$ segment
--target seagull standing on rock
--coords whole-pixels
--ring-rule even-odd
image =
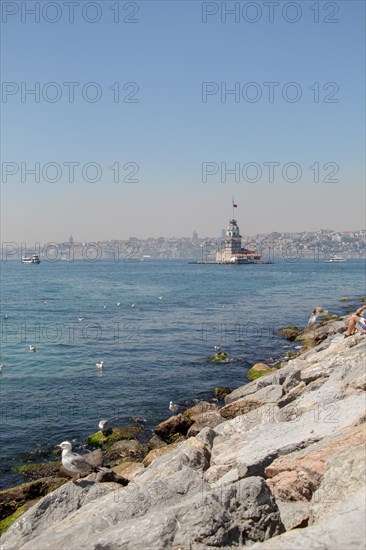
[[[107,426],[109,422],[109,420],[108,420],[104,419],[106,420],[100,420],[98,426],[101,432],[104,434],[107,428]]]
[[[169,406],[169,410],[174,414],[178,413],[180,411],[181,407],[179,405],[175,404],[174,405],[172,401],[170,401]]]
[[[323,309],[322,307],[316,306],[313,310],[308,322],[308,326],[311,326],[315,324],[317,320],[317,318],[321,316],[325,316],[329,314],[327,310]]]
[[[72,445],[69,441],[65,441],[60,444],[56,446],[62,449],[62,465],[64,469],[72,474],[79,474],[79,479],[88,475],[91,473],[99,471],[99,468],[97,468],[91,464],[79,454],[72,452]]]
[[[116,482],[124,486],[128,485],[129,480],[120,475],[116,474],[112,469],[108,468],[95,466],[79,454],[72,452],[72,443],[65,441],[56,446],[62,449],[62,466],[66,471],[74,476],[74,474],[78,474],[79,478],[72,481],[76,484],[79,479],[97,471],[96,483],[111,481]]]

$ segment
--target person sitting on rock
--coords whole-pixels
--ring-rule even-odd
[[[345,337],[355,334],[357,329],[361,334],[366,334],[366,320],[364,316],[361,316],[361,313],[366,309],[366,305],[356,310],[355,314],[354,314],[349,318],[347,331],[344,334]]]

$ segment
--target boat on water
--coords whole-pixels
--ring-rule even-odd
[[[21,263],[28,264],[39,264],[41,261],[38,255],[35,254],[31,256],[23,256],[21,260]]]
[[[329,259],[325,261],[328,263],[341,263],[346,262],[346,259],[342,256],[338,255],[334,255],[330,257],[329,258]]]

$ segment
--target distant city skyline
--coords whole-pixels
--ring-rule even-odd
[[[88,243],[101,242],[107,243],[116,241],[127,242],[133,239],[140,241],[145,241],[162,239],[167,240],[180,240],[182,239],[200,242],[205,239],[217,239],[215,240],[225,239],[226,228],[222,228],[217,233],[204,233],[200,234],[195,230],[191,231],[191,235],[178,235],[174,234],[168,235],[150,235],[142,237],[136,234],[131,234],[124,237],[115,237],[108,239],[97,238],[92,240],[88,240],[76,238],[71,234],[69,237],[58,239],[40,239],[33,241],[28,239],[12,240],[14,241],[1,240],[3,253],[8,243],[18,245],[20,251],[22,245],[31,250],[35,246],[43,245],[51,243],[62,244],[66,246],[71,246],[88,245]],[[277,237],[282,236],[288,239],[292,238],[297,239],[299,235],[303,235],[307,237],[314,235],[338,235],[345,236],[355,234],[362,235],[366,243],[366,229],[361,227],[349,229],[343,231],[325,227],[310,231],[305,230],[296,232],[292,231],[276,231],[252,233],[243,232],[240,228],[240,224],[238,224],[242,238],[257,238],[261,236],[267,237],[274,234]]]
[[[365,80],[365,3],[354,0],[331,3],[307,1],[275,4],[271,13],[266,2],[243,3],[237,2],[155,1],[123,2],[106,0],[84,10],[76,6],[73,15],[65,4],[27,2],[3,3],[2,55],[1,241],[62,241],[72,234],[78,242],[156,236],[191,236],[193,228],[201,235],[218,235],[230,219],[232,196],[238,205],[235,215],[243,234],[310,231],[328,227],[343,231],[365,226]]]
[[[159,259],[187,259],[201,262],[205,260],[211,262],[216,253],[223,252],[227,247],[227,234],[219,236],[211,235],[199,236],[195,230],[190,237],[163,237],[142,239],[132,236],[124,240],[101,240],[85,242],[75,241],[72,236],[60,242],[35,243],[23,242],[19,243],[9,242],[2,243],[1,250],[1,261],[6,262],[36,255],[43,261],[50,262],[82,260],[94,262],[104,260],[117,261],[136,261],[150,258]],[[249,249],[262,256],[262,261],[271,262],[276,258],[291,261],[296,261],[302,258],[311,258],[316,262],[327,261],[333,254],[343,254],[348,258],[357,258],[364,259],[366,252],[366,229],[346,232],[337,232],[330,230],[323,229],[317,232],[285,233],[275,233],[252,235],[241,235],[241,243],[243,247]],[[233,230],[232,222],[227,229],[230,238]]]

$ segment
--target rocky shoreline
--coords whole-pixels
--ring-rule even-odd
[[[251,369],[251,382],[230,392],[227,388],[217,389],[218,398],[225,398],[223,403],[202,402],[156,425],[154,437],[145,442],[142,427],[113,428],[90,436],[87,443],[97,449],[87,456],[97,466],[108,460],[114,474],[103,479],[92,473],[77,484],[70,482],[56,463],[48,463],[27,473],[33,477],[32,481],[1,491],[0,517],[5,528],[16,520],[2,537],[2,550],[73,548],[103,550],[132,549],[199,549],[215,547],[228,548],[316,548],[335,549],[364,548],[365,544],[365,396],[365,337],[359,334],[346,338],[338,331],[344,328],[346,319],[342,317],[325,321],[305,330],[288,327],[283,335],[292,340],[296,338],[303,346],[298,355],[275,368],[260,364]],[[121,479],[128,479],[128,485],[121,484]]]

